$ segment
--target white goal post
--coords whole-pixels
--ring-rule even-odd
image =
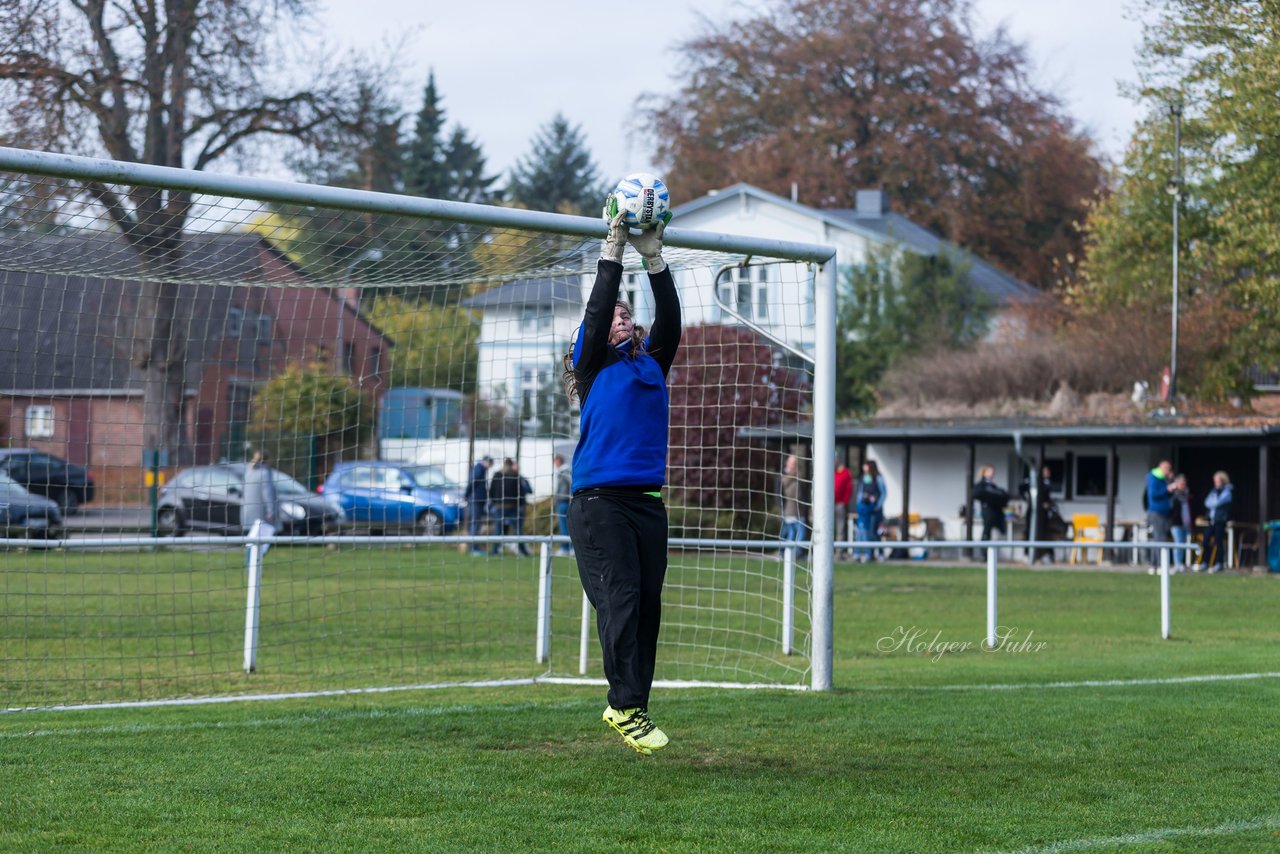
[[[39,518],[38,496],[60,489],[50,469],[15,487],[37,496],[22,524],[0,543],[0,707],[18,708],[297,691],[582,678],[581,640],[589,616],[558,524],[553,465],[557,455],[571,462],[576,418],[558,387],[558,360],[580,318],[606,226],[594,218],[0,148],[0,447],[95,482],[80,508]],[[673,373],[668,495],[672,538],[658,681],[832,689],[836,264],[830,247],[683,228],[677,219],[664,238],[681,297],[686,334]],[[278,532],[269,552],[245,561],[246,461],[256,452],[277,472]],[[798,457],[807,530],[796,546],[780,543],[779,475],[789,456]],[[638,259],[627,252],[623,287],[643,324],[651,307]],[[487,505],[476,503],[469,481],[489,457]],[[513,501],[495,483],[500,471],[528,487]],[[777,440],[756,439],[762,428],[776,428]]]

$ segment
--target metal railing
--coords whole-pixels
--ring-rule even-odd
[[[83,538],[60,540],[7,540],[3,546],[35,549],[134,548],[221,546],[245,546],[248,550],[244,666],[247,673],[255,670],[258,641],[259,590],[264,546],[381,545],[539,545],[535,659],[542,664],[548,662],[551,639],[551,596],[553,551],[571,541],[562,535],[526,535],[518,536],[454,534],[433,536],[359,536],[345,535],[302,537],[281,536],[259,537],[246,536]],[[1116,541],[1006,540],[967,540],[841,540],[833,543],[834,550],[938,549],[985,552],[986,576],[986,647],[993,649],[998,645],[998,579],[1001,549],[1065,549],[1126,551],[1138,549],[1158,552],[1160,635],[1165,639],[1171,638],[1171,602],[1170,579],[1174,553],[1195,555],[1202,547],[1189,543]],[[670,549],[745,551],[753,553],[776,553],[781,564],[782,611],[780,649],[783,655],[794,655],[795,582],[797,563],[814,548],[814,540],[670,538]],[[579,640],[579,673],[585,676],[590,656],[591,607],[584,591]],[[810,597],[813,620],[820,616],[819,592],[814,590]],[[815,639],[814,664],[819,652]]]

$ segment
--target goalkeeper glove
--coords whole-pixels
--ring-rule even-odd
[[[628,240],[642,258],[642,264],[648,273],[655,274],[665,269],[667,265],[661,254],[663,246],[662,239],[667,224],[671,218],[672,214],[668,211],[654,228],[641,231],[637,234],[628,233]]]
[[[601,258],[621,264],[628,236],[628,228],[625,222],[626,212],[620,209],[616,197],[611,194],[606,198],[603,211],[603,217],[609,224],[610,232],[603,243]]]

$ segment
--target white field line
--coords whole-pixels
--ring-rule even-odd
[[[247,702],[262,702],[456,688],[481,688],[523,686],[538,684],[582,685],[601,686],[607,684],[604,679],[594,678],[544,676],[531,678],[469,682],[449,682],[302,692],[234,695],[93,704],[60,705],[40,707],[0,709],[0,716],[25,712],[56,712],[208,705]],[[966,691],[1004,691],[1104,687],[1124,687],[1242,681],[1280,678],[1280,671],[1238,674],[1212,674],[1182,677],[1069,681],[1042,683],[922,685],[878,685],[848,686],[847,691],[893,692]],[[775,690],[808,691],[807,686],[795,685],[667,680],[656,680],[653,687],[673,689],[709,688],[747,690]]]
[[[1280,671],[1236,674],[1210,674],[1181,677],[1068,681],[1035,683],[922,685],[889,685],[849,686],[848,691],[1003,691],[1106,687],[1129,687],[1257,680],[1280,678]]]
[[[1139,846],[1182,837],[1210,837],[1257,830],[1262,830],[1280,827],[1280,815],[1256,819],[1229,822],[1212,827],[1195,827],[1167,828],[1109,837],[1098,837],[1054,843],[1044,846],[1020,849],[1013,854],[1061,854],[1065,852],[1085,851],[1096,848],[1133,845]]]
[[[603,678],[557,677],[544,676],[518,679],[466,682],[466,681],[299,692],[252,694],[101,703],[45,706],[41,707],[0,709],[0,715],[28,712],[57,712],[206,705],[247,702],[260,702],[402,692],[454,688],[483,688],[524,686],[543,683],[550,684],[603,686],[608,684]],[[699,681],[656,680],[653,687],[673,689],[706,688],[797,690],[807,690],[807,686]]]
[[[471,682],[449,682],[399,686],[392,686],[326,690],[305,692],[230,695],[92,704],[61,705],[31,708],[12,708],[0,710],[0,715],[29,711],[84,711],[116,709],[206,705],[245,702],[256,702],[386,693],[447,688],[477,688],[533,685],[537,680],[532,678],[520,679]]]

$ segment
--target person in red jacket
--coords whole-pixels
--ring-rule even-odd
[[[839,459],[836,466],[834,484],[835,500],[835,538],[836,542],[848,540],[850,536],[848,528],[849,508],[853,493],[853,484],[852,475],[844,460]],[[837,557],[845,559],[852,559],[852,550],[846,549],[837,552]]]

